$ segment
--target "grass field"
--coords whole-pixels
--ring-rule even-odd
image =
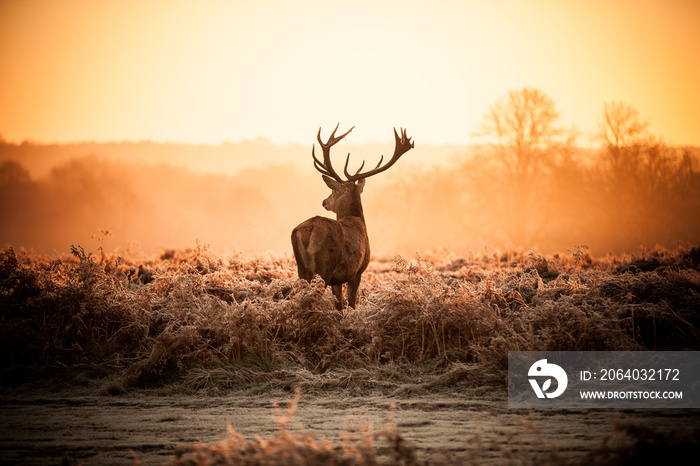
[[[460,256],[444,251],[411,258],[375,258],[363,278],[357,309],[335,310],[331,294],[319,279],[309,283],[297,279],[295,262],[290,257],[216,257],[201,245],[190,251],[165,251],[156,259],[140,259],[99,250],[93,255],[76,246],[70,256],[45,258],[9,248],[0,253],[0,367],[3,391],[13,393],[26,387],[86,387],[102,396],[147,392],[171,395],[221,396],[232,393],[256,394],[283,393],[297,389],[304,395],[393,396],[407,397],[449,393],[477,399],[485,392],[505,390],[508,350],[700,350],[700,251],[697,247],[646,251],[628,256],[593,258],[584,246],[547,258],[536,254],[508,253]],[[315,462],[375,462],[373,439],[381,437],[390,446],[392,462],[407,463],[420,461],[394,424],[346,446],[332,445],[290,433],[281,423],[279,431],[261,444],[232,433],[223,442],[197,449],[201,460],[227,452],[254,451],[259,460],[279,449],[300,448]],[[697,440],[682,445],[697,449]]]

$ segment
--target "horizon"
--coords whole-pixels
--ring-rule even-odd
[[[76,145],[118,145],[122,144],[129,145],[149,144],[158,145],[180,145],[184,146],[218,148],[229,145],[240,145],[260,143],[283,149],[292,148],[307,148],[311,151],[311,146],[319,144],[313,137],[313,143],[292,141],[279,142],[272,140],[265,136],[250,137],[238,140],[223,140],[217,143],[180,141],[181,140],[163,140],[145,139],[135,140],[129,139],[93,140],[44,141],[27,139],[11,141],[4,137],[4,133],[0,132],[0,144],[20,146],[27,144],[38,146],[58,146],[62,147]],[[479,141],[473,140],[466,142],[419,142],[422,147],[434,147],[475,148],[486,147],[492,143],[486,140]],[[602,148],[601,142],[595,142],[593,133],[584,134],[580,133],[572,147],[588,150],[597,150]],[[349,147],[393,146],[393,141],[387,140],[366,140],[359,142],[346,142]],[[656,137],[660,137],[659,141],[670,147],[686,148],[700,148],[700,144],[678,144],[670,143],[664,139],[663,135],[651,134]]]
[[[128,139],[98,140],[83,140],[49,141],[34,140],[28,139],[11,141],[4,137],[4,133],[0,132],[0,143],[11,145],[20,146],[24,144],[28,144],[40,146],[63,146],[89,144],[101,145],[120,144],[147,144],[170,145],[203,146],[215,148],[227,145],[238,145],[254,143],[263,143],[282,148],[289,147],[297,147],[302,146],[311,150],[312,143],[292,141],[280,142],[272,140],[265,136],[261,136],[246,138],[238,140],[223,140],[217,143],[201,142],[203,143],[174,140],[164,140],[142,139],[138,140]],[[353,142],[347,144],[356,147],[379,145],[386,145],[393,144],[393,140],[387,139],[383,141],[377,140],[367,140],[360,142]],[[423,145],[430,146],[443,146],[470,147],[483,145],[483,143],[476,142],[464,143],[435,143],[427,142]],[[318,144],[314,135],[313,144]]]
[[[700,61],[700,33],[693,18],[700,17],[700,3],[682,0],[668,2],[596,1],[583,4],[567,2],[432,2],[362,1],[350,7],[310,0],[292,5],[280,2],[217,2],[194,6],[186,2],[90,2],[72,0],[50,3],[30,1],[0,4],[0,55],[6,71],[0,78],[0,135],[7,141],[36,141],[47,144],[135,142],[220,145],[264,138],[277,145],[313,143],[318,126],[330,129],[337,124],[359,127],[347,140],[351,144],[391,142],[391,127],[405,127],[422,144],[472,145],[487,109],[510,90],[535,87],[553,98],[563,127],[574,128],[587,137],[594,132],[605,102],[620,101],[633,106],[650,122],[649,131],[675,146],[700,146],[697,117],[700,106],[700,73],[694,65]]]

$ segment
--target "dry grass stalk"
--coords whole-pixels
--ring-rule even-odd
[[[487,380],[492,371],[505,371],[508,350],[697,350],[700,346],[700,274],[695,249],[651,251],[640,257],[613,257],[586,261],[560,256],[545,257],[512,253],[466,259],[439,252],[411,262],[397,257],[392,264],[376,260],[367,272],[357,309],[335,310],[331,294],[318,279],[310,283],[297,279],[293,262],[289,258],[216,258],[200,247],[190,252],[169,251],[154,261],[140,263],[114,254],[101,257],[101,264],[81,248],[74,248],[73,255],[52,260],[9,248],[0,253],[0,355],[0,375],[5,384],[78,373],[89,378],[120,377],[124,386],[152,386],[182,380],[192,389],[227,389],[248,384],[249,380],[287,371],[279,385],[304,384],[326,372],[379,371],[385,365],[400,367],[400,373],[427,365],[449,371],[460,365],[478,364]],[[145,270],[138,278],[127,272]],[[373,382],[361,375],[362,384]]]

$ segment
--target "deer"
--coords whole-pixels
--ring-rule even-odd
[[[383,154],[374,169],[363,172],[364,160],[354,175],[348,172],[350,153],[346,159],[344,170],[346,179],[341,178],[332,166],[330,155],[331,148],[351,132],[356,126],[337,137],[338,124],[326,142],[322,141],[320,127],[316,138],[322,149],[323,161],[316,158],[315,145],[311,146],[314,166],[321,174],[324,182],[332,191],[330,196],[321,203],[324,208],[336,214],[336,219],[320,216],[309,218],[293,229],[291,236],[293,250],[297,265],[299,278],[311,282],[316,275],[320,276],[326,287],[331,286],[335,299],[336,310],[345,309],[343,298],[343,284],[347,283],[348,306],[355,309],[358,291],[362,275],[370,262],[370,245],[361,200],[366,178],[385,171],[395,164],[401,156],[414,147],[414,143],[406,134],[406,130],[400,127],[400,135],[394,127],[395,145],[394,154],[386,164],[382,166]]]

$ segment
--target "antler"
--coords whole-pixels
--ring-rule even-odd
[[[383,154],[381,157],[379,162],[375,168],[364,173],[360,173],[364,165],[364,160],[358,170],[354,175],[350,175],[347,170],[349,158],[349,153],[345,166],[344,172],[349,181],[355,181],[369,177],[386,170],[392,166],[402,155],[412,148],[414,148],[414,143],[406,134],[406,130],[401,127],[401,137],[396,131],[394,127],[395,141],[395,148],[393,156],[386,165],[381,166],[383,159]]]
[[[343,134],[335,138],[335,134],[339,126],[339,122],[338,124],[330,136],[327,142],[325,144],[321,139],[321,128],[318,130],[317,139],[322,148],[323,156],[323,164],[315,157],[314,149],[312,146],[312,156],[314,160],[314,165],[316,169],[324,175],[329,176],[342,183],[344,181],[333,169],[330,157],[330,151],[331,147],[341,140],[354,129],[354,126],[349,130]]]
[[[379,162],[375,168],[361,174],[362,167],[363,169],[365,162],[364,160],[356,173],[352,176],[348,171],[348,167],[350,154],[347,156],[344,168],[344,173],[348,181],[355,181],[369,177],[386,170],[392,166],[402,155],[412,148],[414,148],[414,143],[407,135],[405,129],[401,128],[401,135],[398,134],[394,127],[395,143],[395,148],[393,156],[386,165],[381,166],[383,159],[383,154]],[[312,149],[312,156],[314,160],[314,165],[317,170],[324,175],[331,177],[339,182],[345,182],[336,172],[333,168],[330,156],[330,148],[352,131],[354,126],[345,133],[336,138],[335,134],[339,126],[339,122],[326,143],[321,140],[321,128],[319,128],[317,139],[322,148],[323,154],[323,163],[316,158],[313,147]]]

